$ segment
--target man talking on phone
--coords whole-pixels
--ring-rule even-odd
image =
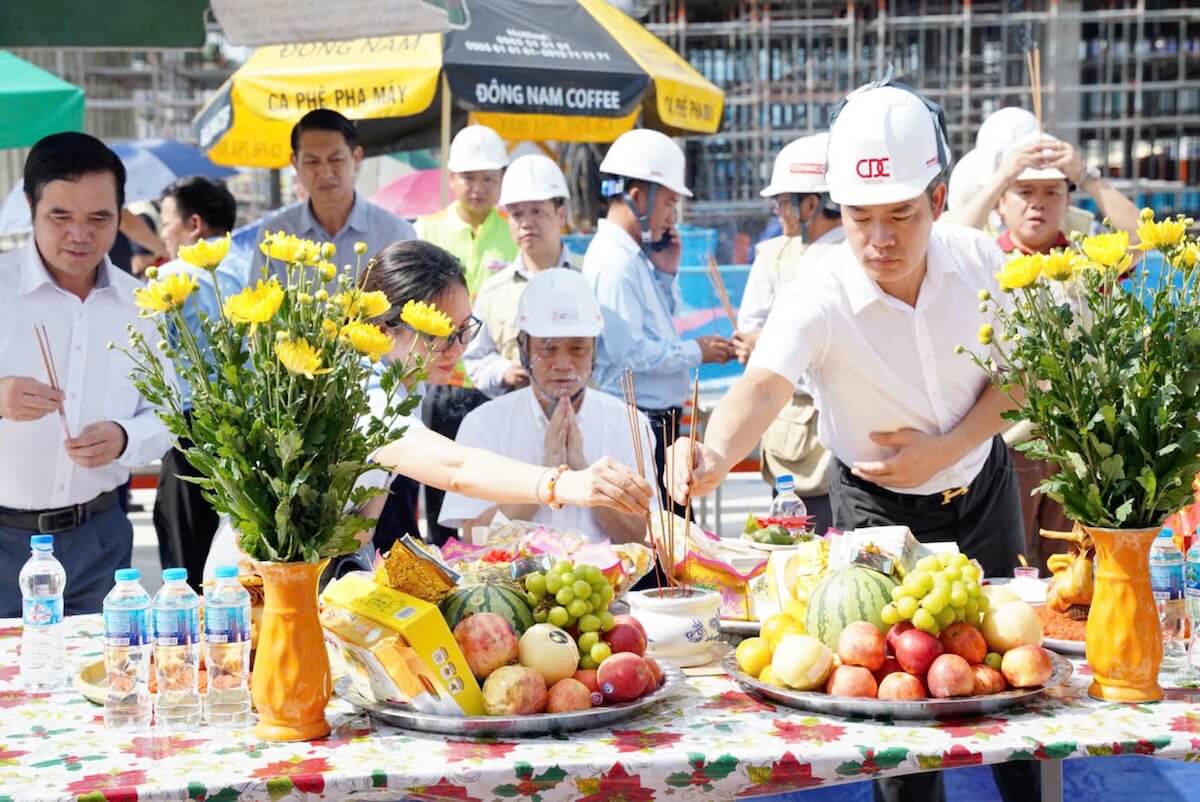
[[[607,212],[587,250],[582,272],[595,293],[605,321],[599,341],[594,378],[600,389],[622,398],[621,378],[627,367],[633,371],[639,408],[646,414],[656,436],[655,462],[661,478],[666,448],[674,441],[689,391],[691,370],[703,363],[726,363],[735,355],[732,342],[720,336],[707,336],[684,342],[676,332],[672,318],[677,305],[677,276],[682,250],[676,227],[678,199],[693,196],[685,184],[685,155],[676,143],[660,132],[637,128],[617,138],[600,165]]]

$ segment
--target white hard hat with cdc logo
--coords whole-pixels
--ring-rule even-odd
[[[599,337],[603,327],[603,316],[593,291],[581,272],[568,268],[554,268],[538,273],[529,280],[520,298],[515,322],[517,329],[527,335],[542,338]]]

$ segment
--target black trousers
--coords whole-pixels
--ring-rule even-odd
[[[426,400],[429,414],[429,428],[450,439],[455,439],[463,419],[468,413],[489,400],[483,392],[473,389],[446,385],[430,387]],[[437,523],[445,495],[444,491],[426,486],[425,491],[427,535],[428,542],[440,546],[449,538],[456,535],[456,530]]]
[[[881,525],[907,525],[920,541],[955,541],[963,553],[980,561],[987,576],[1009,576],[1024,545],[1024,530],[1016,479],[1003,439],[994,437],[988,459],[966,492],[948,499],[944,494],[925,496],[895,493],[854,476],[844,464],[837,462],[830,483],[834,527],[846,530]],[[940,771],[876,780],[873,791],[876,802],[943,802],[945,795]],[[1005,802],[1026,802],[1040,798],[1041,786],[1040,766],[1034,760],[993,765],[993,776]]]
[[[197,477],[201,475],[190,463],[180,450],[172,448],[163,458],[153,512],[153,521],[157,535],[161,568],[182,567],[187,568],[189,585],[200,593],[205,563],[219,523],[219,516],[202,494],[201,487],[185,480],[181,476]]]

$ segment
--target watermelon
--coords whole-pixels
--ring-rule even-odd
[[[843,628],[854,621],[867,621],[884,630],[879,611],[891,600],[891,590],[898,584],[892,577],[860,565],[852,565],[832,573],[816,585],[809,597],[805,623],[807,633],[818,638],[836,652],[838,639]]]
[[[474,613],[485,612],[495,613],[505,618],[512,625],[518,636],[535,623],[530,609],[524,597],[516,591],[502,585],[494,584],[483,584],[460,588],[449,595],[440,603],[439,608],[451,630],[464,618]]]

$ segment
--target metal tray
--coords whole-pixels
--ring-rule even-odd
[[[477,737],[500,736],[543,736],[606,727],[636,716],[673,694],[683,686],[686,678],[676,666],[660,662],[665,681],[654,693],[631,702],[568,713],[551,713],[521,716],[482,716],[460,717],[422,713],[401,707],[366,701],[354,690],[352,682],[344,676],[335,684],[338,695],[376,720],[400,728],[438,734]]]
[[[1065,684],[1073,672],[1071,661],[1052,652],[1053,672],[1046,684],[1038,688],[1013,690],[991,695],[943,699],[928,699],[912,701],[900,701],[834,696],[819,692],[803,692],[784,689],[762,683],[738,669],[734,654],[727,655],[722,665],[739,684],[765,698],[790,707],[829,715],[894,719],[931,719],[968,717],[994,713],[1012,706],[1025,703],[1044,695],[1047,689]]]

